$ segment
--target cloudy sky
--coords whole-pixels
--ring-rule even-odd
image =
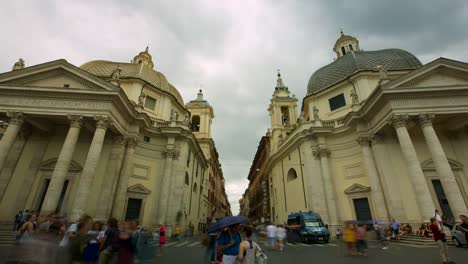
[[[155,69],[164,73],[170,82],[178,88],[186,101],[195,98],[197,89],[202,86],[206,98],[215,108],[215,118],[212,129],[223,167],[227,190],[234,214],[238,212],[238,202],[248,183],[246,178],[260,138],[269,127],[268,104],[276,82],[276,69],[281,69],[285,83],[300,99],[305,95],[308,79],[315,70],[333,60],[334,56],[332,48],[341,28],[348,34],[359,37],[361,49],[368,50],[387,48],[400,48],[413,52],[424,64],[440,56],[468,62],[468,4],[461,0],[440,1],[436,0],[413,1],[401,0],[384,1],[372,0],[326,0],[322,1],[258,0],[222,0],[178,1],[174,0],[104,1],[95,0],[85,1],[16,0],[3,3],[0,9],[0,23],[3,35],[0,46],[0,72],[9,71],[19,57],[25,58],[27,66],[62,58],[78,66],[90,60],[101,59],[128,62],[148,45],[155,62]]]

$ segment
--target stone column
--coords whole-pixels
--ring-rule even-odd
[[[167,148],[161,153],[165,160],[164,163],[164,172],[162,176],[162,181],[160,189],[160,193],[158,209],[158,224],[169,224],[166,219],[168,210],[168,201],[170,189],[170,184],[172,173],[172,167],[173,159],[175,151],[173,143],[167,146]]]
[[[12,146],[24,121],[23,113],[19,112],[7,112],[7,116],[10,118],[8,126],[0,142],[0,171],[2,171],[4,165],[7,157]]]
[[[386,202],[383,194],[381,182],[374,160],[373,154],[371,150],[369,145],[370,139],[367,137],[359,137],[357,141],[360,145],[362,149],[363,159],[365,165],[367,170],[370,185],[371,189],[371,196],[373,201],[375,212],[374,217],[378,220],[383,221],[388,221],[388,215]]]
[[[19,160],[22,154],[28,138],[31,132],[31,131],[23,126],[23,127],[18,134],[15,141],[10,149],[8,156],[5,160],[3,168],[0,173],[0,201],[2,200],[6,192],[11,179],[16,168]]]
[[[104,220],[108,218],[111,212],[113,203],[114,201],[115,193],[121,170],[125,149],[126,142],[123,136],[115,136],[113,139],[113,145],[111,151],[109,160],[105,172],[107,176],[102,184],[101,191],[99,197],[99,202],[98,206],[96,210],[96,219]]]
[[[124,216],[124,210],[126,202],[128,183],[130,177],[133,172],[133,164],[135,149],[137,145],[137,137],[129,137],[126,139],[127,147],[125,153],[121,171],[120,172],[120,176],[118,181],[117,188],[115,195],[115,198],[113,203],[112,216],[119,220],[123,220]]]
[[[96,129],[85,161],[83,170],[79,178],[78,186],[77,191],[75,197],[74,204],[72,208],[72,214],[71,218],[74,220],[78,219],[85,211],[87,206],[88,198],[91,188],[95,173],[100,157],[102,149],[104,142],[106,132],[110,122],[109,123],[108,117],[95,117],[96,123]]]
[[[334,188],[333,184],[333,180],[330,171],[328,159],[330,155],[330,151],[328,149],[320,147],[314,151],[314,155],[320,158],[321,167],[325,193],[326,199],[326,203],[328,210],[328,216],[330,226],[335,226],[339,225],[338,220],[339,222]]]
[[[424,175],[417,155],[406,126],[408,118],[408,115],[394,115],[390,121],[395,128],[399,140],[402,153],[407,165],[408,175],[412,183],[417,202],[420,209],[421,221],[426,221],[433,216],[434,204],[429,190],[427,181]]]
[[[59,201],[60,196],[71,161],[75,150],[76,144],[78,140],[79,135],[82,124],[82,116],[73,115],[69,115],[68,118],[70,121],[70,127],[64,142],[53,172],[47,191],[41,210],[41,213],[46,214],[55,212]]]
[[[389,214],[390,218],[396,218],[399,222],[406,221],[406,215],[404,211],[399,184],[398,180],[395,181],[396,173],[391,163],[390,157],[387,152],[384,142],[383,136],[379,134],[374,134],[371,138],[372,144],[371,144],[373,153],[375,157],[376,164],[381,177],[381,181],[384,192],[384,196],[386,200],[387,204],[389,208]]]
[[[421,127],[428,147],[430,152],[437,172],[439,176],[455,218],[459,215],[464,214],[468,211],[460,189],[452,170],[442,146],[432,125],[433,114],[419,114],[418,120]]]

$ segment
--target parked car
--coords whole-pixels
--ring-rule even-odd
[[[465,233],[461,230],[460,226],[455,225],[452,229],[451,232],[453,242],[456,247],[463,247],[464,245],[468,245],[468,241],[466,241]]]

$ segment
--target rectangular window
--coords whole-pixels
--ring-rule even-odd
[[[146,96],[145,103],[145,108],[152,110],[155,110],[156,103],[156,99],[152,97],[148,96]]]
[[[150,139],[152,139],[148,136],[144,136],[143,140],[145,141],[143,142],[150,142]]]
[[[346,106],[346,102],[345,99],[344,94],[340,94],[334,97],[329,99],[330,110],[333,111],[342,107]]]

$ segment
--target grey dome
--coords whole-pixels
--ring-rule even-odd
[[[370,51],[352,51],[316,71],[310,78],[307,90],[307,95],[314,94],[326,89],[331,86],[339,82],[344,80],[354,74],[361,71],[378,71],[378,65],[382,65],[387,71],[404,70],[408,70],[415,69],[422,65],[420,61],[412,54],[406,51],[399,49],[382,49],[384,50]]]

